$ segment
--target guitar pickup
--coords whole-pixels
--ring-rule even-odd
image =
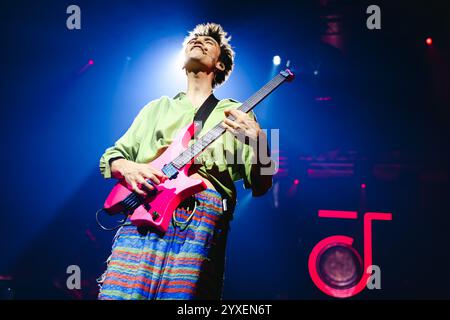
[[[162,171],[169,179],[174,179],[177,177],[178,173],[178,171],[172,163],[170,163],[163,166]]]

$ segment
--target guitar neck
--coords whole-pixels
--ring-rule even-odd
[[[220,137],[226,130],[219,123],[195,142],[172,161],[173,165],[178,169],[180,169],[185,165],[189,163],[198,155],[212,143]],[[253,109],[273,91],[285,81],[289,81],[293,79],[293,73],[288,69],[284,71],[282,71],[259,90],[242,104],[238,109],[246,113],[250,112]],[[231,114],[227,118],[234,121],[236,119]]]

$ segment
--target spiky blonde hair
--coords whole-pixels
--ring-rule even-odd
[[[231,36],[228,36],[227,32],[224,31],[221,25],[214,23],[208,23],[204,24],[198,24],[193,30],[189,32],[188,36],[184,38],[183,47],[186,47],[187,43],[192,39],[199,36],[207,36],[211,37],[216,40],[220,47],[221,52],[219,58],[220,61],[224,64],[225,68],[223,71],[217,70],[212,85],[214,87],[221,84],[227,80],[233,68],[234,64],[234,59],[235,53],[232,48],[230,44]]]

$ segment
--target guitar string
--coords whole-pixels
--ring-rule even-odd
[[[219,124],[212,129],[200,139],[181,154],[173,161],[177,167],[181,168],[199,153],[208,145],[212,142],[226,130]],[[286,79],[285,77],[279,74],[278,76],[273,79],[263,87],[249,99],[241,105],[238,109],[242,111],[247,112],[253,108],[258,103],[263,99]],[[230,116],[226,118],[234,120],[234,116]],[[276,80],[281,80],[278,84]]]
[[[201,138],[189,147],[172,161],[173,165],[179,169],[188,163],[199,153],[203,150],[211,143],[221,135],[222,135],[225,130],[219,123],[209,131]],[[251,97],[241,105],[238,109],[244,112],[248,112],[253,108],[260,102],[272,91],[286,80],[286,78],[280,74],[279,74],[270,81]],[[229,119],[234,120],[234,116],[228,116]]]

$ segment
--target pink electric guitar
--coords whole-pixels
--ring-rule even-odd
[[[192,123],[179,131],[169,147],[156,159],[151,162],[151,166],[160,170],[169,178],[159,185],[153,184],[150,179],[146,181],[154,186],[154,190],[148,191],[145,198],[133,192],[130,186],[122,179],[115,185],[105,201],[103,210],[111,215],[116,213],[131,214],[130,221],[137,226],[153,227],[162,232],[166,231],[172,218],[173,211],[178,207],[180,203],[194,194],[207,189],[206,184],[201,180],[188,177],[188,172],[195,158],[208,146],[222,135],[226,131],[219,123],[189,147],[188,144],[198,128]],[[248,113],[275,89],[285,81],[292,81],[294,76],[290,69],[283,70],[237,109]],[[235,120],[230,115],[228,119]]]

